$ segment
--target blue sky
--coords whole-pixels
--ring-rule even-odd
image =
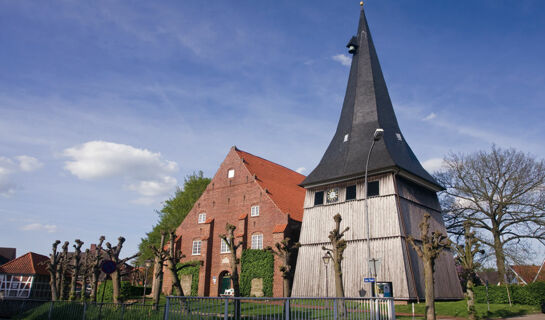
[[[81,239],[90,245],[103,233],[112,242],[120,235],[127,237],[126,254],[136,251],[139,240],[157,220],[156,211],[188,174],[200,170],[211,177],[232,145],[306,174],[315,167],[334,132],[340,112],[349,70],[345,43],[356,32],[360,1],[0,1],[0,246],[17,247],[19,255],[29,251],[48,253],[52,241]],[[538,0],[505,1],[489,0],[400,1],[370,0],[364,5],[387,83],[403,134],[425,167],[433,171],[446,153],[484,149],[495,143],[503,148],[512,146],[541,158],[545,156],[544,102],[545,96],[545,2]]]

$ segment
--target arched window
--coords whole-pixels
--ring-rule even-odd
[[[252,235],[251,242],[251,248],[254,249],[263,249],[263,234],[261,233],[256,233]]]

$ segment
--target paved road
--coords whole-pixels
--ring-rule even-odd
[[[514,320],[541,320],[545,319],[545,314],[541,313],[542,314],[536,314],[528,315],[520,317],[509,318],[507,319]]]

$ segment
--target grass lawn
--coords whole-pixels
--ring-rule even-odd
[[[490,312],[487,311],[487,304],[476,304],[477,313],[479,317],[484,319],[488,318],[492,319],[517,316],[535,313],[540,313],[540,306],[518,305],[514,304],[511,308],[508,304],[490,304]],[[436,302],[436,314],[439,316],[452,316],[462,318],[467,318],[467,304],[465,300],[461,301],[445,302]],[[396,305],[396,313],[411,314],[412,312],[412,306],[410,305]],[[425,314],[425,303],[415,304],[415,314]],[[412,316],[404,317],[406,316],[399,316],[398,319],[412,319]],[[418,319],[424,319],[422,318],[415,317]]]

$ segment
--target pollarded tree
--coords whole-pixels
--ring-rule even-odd
[[[300,246],[300,242],[294,242],[288,237],[279,242],[275,243],[275,249],[268,247],[270,248],[266,248],[282,260],[282,265],[280,266],[280,270],[282,274],[284,286],[283,287],[283,293],[284,297],[289,297],[291,294],[291,286],[293,274],[292,266],[293,262],[293,256],[297,251]]]
[[[344,298],[344,289],[342,277],[342,264],[344,251],[347,246],[346,241],[347,240],[343,239],[344,235],[349,229],[347,226],[343,231],[340,231],[340,225],[342,218],[340,214],[336,214],[334,217],[335,224],[335,228],[330,232],[329,237],[332,247],[332,249],[328,249],[324,245],[321,250],[325,250],[332,260],[334,264],[335,281],[336,297],[340,298]],[[344,301],[339,298],[338,303],[341,317],[345,314]]]
[[[78,278],[80,276],[81,262],[81,248],[84,242],[77,238],[73,246],[75,250],[72,256],[72,263],[70,267],[71,271],[72,271],[71,275],[71,279],[70,292],[69,299],[73,301],[76,299],[76,290]]]
[[[91,252],[92,256],[91,264],[90,268],[91,276],[91,289],[90,300],[95,303],[97,299],[98,285],[99,279],[101,272],[101,266],[103,259],[103,250],[102,246],[106,236],[101,236],[95,250]]]
[[[152,292],[154,309],[158,308],[159,301],[162,288],[164,272],[163,269],[165,258],[163,253],[163,249],[165,245],[165,234],[161,232],[161,237],[159,245],[159,249],[153,245],[150,245],[150,249],[154,256],[154,268],[153,275]]]
[[[236,227],[228,223],[226,225],[226,234],[219,234],[220,240],[225,242],[230,251],[231,257],[230,261],[231,273],[231,280],[233,285],[234,295],[236,297],[240,297],[239,269],[240,263],[237,253],[238,248],[243,245],[243,242],[241,241],[235,244],[235,240],[234,231]],[[235,319],[240,319],[241,311],[240,300],[235,300]]]
[[[506,272],[505,263],[508,248],[513,246],[519,255],[526,247],[528,239],[537,239],[545,242],[545,162],[513,149],[503,149],[493,146],[490,151],[481,151],[470,154],[450,154],[444,159],[445,165],[444,170],[436,174],[437,181],[447,189],[441,194],[446,224],[450,233],[463,234],[462,223],[468,219],[476,232],[475,237],[481,242],[494,250],[500,281],[504,281]]]
[[[70,261],[68,252],[69,242],[65,241],[62,247],[62,252],[59,258],[59,262],[57,270],[57,291],[59,295],[59,300],[67,300],[68,296],[68,279],[67,274],[70,269]]]
[[[106,244],[107,249],[105,250],[108,255],[109,259],[116,264],[116,270],[110,275],[112,280],[113,294],[113,303],[119,303],[120,295],[121,278],[124,264],[128,261],[140,255],[138,253],[129,257],[122,259],[120,257],[120,253],[122,249],[124,241],[126,241],[124,237],[118,237],[118,243],[114,248],[108,241]]]
[[[475,257],[478,253],[483,254],[483,250],[480,250],[480,245],[475,236],[475,232],[471,232],[471,225],[469,221],[464,222],[464,245],[453,245],[457,254],[456,259],[458,263],[462,268],[466,279],[466,293],[468,309],[468,319],[472,320],[476,319],[476,313],[474,297],[474,280],[476,273],[476,269],[480,265],[475,261]]]
[[[450,247],[451,243],[447,236],[441,233],[436,231],[429,233],[430,225],[429,221],[430,215],[426,213],[422,221],[419,226],[421,231],[421,241],[416,240],[411,236],[407,236],[407,241],[415,250],[422,261],[424,268],[425,290],[426,312],[426,320],[435,320],[435,306],[434,283],[433,275],[435,270],[435,261],[444,249],[448,249]]]
[[[50,255],[50,260],[46,264],[46,268],[50,275],[50,281],[51,297],[52,301],[56,301],[58,299],[57,282],[57,270],[61,261],[60,252],[57,252],[57,248],[61,241],[56,239],[52,246],[52,252]]]

